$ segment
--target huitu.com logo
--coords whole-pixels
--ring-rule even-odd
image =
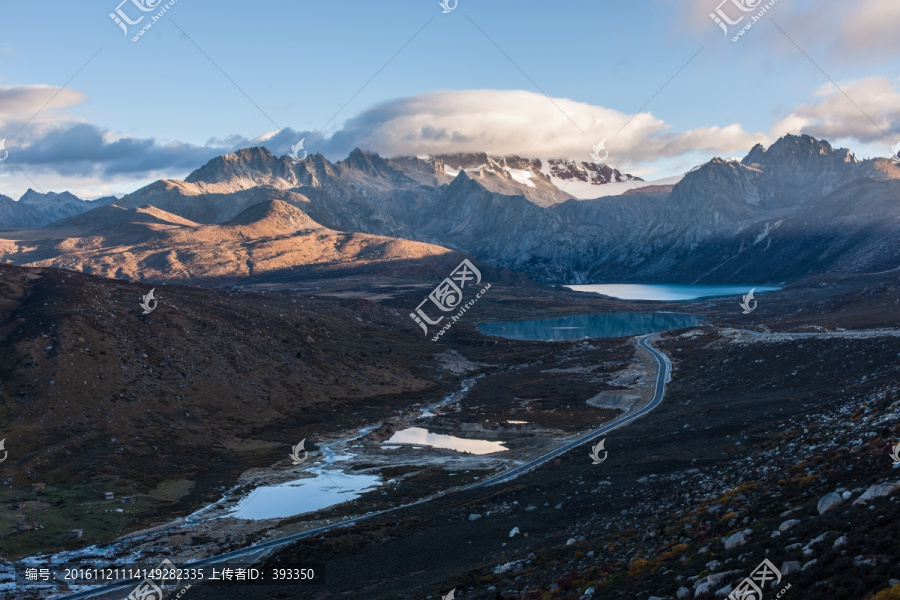
[[[781,582],[782,576],[781,572],[767,559],[764,559],[764,561],[728,595],[729,600],[763,600],[763,588],[769,582],[774,580],[776,585]],[[774,597],[778,600],[792,586],[789,584]]]
[[[595,163],[602,163],[607,160],[609,156],[609,152],[605,149],[605,145],[606,139],[603,139],[597,144],[592,147],[592,152],[589,154]],[[601,157],[601,152],[603,154]]]
[[[608,451],[605,450],[604,446],[605,442],[605,438],[599,442],[599,443],[592,447],[591,453],[589,455],[593,462],[592,464],[595,465],[600,464],[605,461],[608,455]],[[602,459],[599,454],[603,450],[603,454]]]
[[[442,600],[454,600],[455,596],[455,590],[456,588],[452,589],[447,595],[442,595]]]
[[[8,453],[5,449],[4,445],[5,443],[5,438],[1,440],[0,441],[0,450],[4,451],[3,452],[3,455],[0,459],[0,463],[4,462],[7,459]]]
[[[426,336],[428,335],[428,325],[437,325],[446,317],[442,316],[432,320],[425,312],[422,307],[429,300],[443,312],[450,312],[457,309],[462,302],[465,286],[474,279],[474,285],[479,285],[482,277],[480,271],[466,258],[457,267],[448,278],[446,278],[419,304],[414,313],[410,313],[410,317],[422,328]],[[488,290],[492,284],[488,284],[470,300],[454,315],[450,316],[450,320],[431,340],[436,341]]]
[[[900,442],[893,446],[891,456],[894,466],[900,466]],[[2,449],[2,442],[0,442],[0,449]]]
[[[300,443],[292,447],[292,451],[289,456],[292,460],[294,465],[298,465],[304,462],[308,458],[308,453],[305,449],[305,437]],[[300,456],[300,452],[304,452],[302,458]]]
[[[304,147],[305,137],[292,147],[291,152],[289,156],[293,164],[297,164],[303,161],[307,157],[307,153]],[[299,155],[301,150],[303,152],[302,156]]]
[[[4,162],[8,157],[9,156],[9,152],[5,149],[6,138],[3,138],[0,142],[0,151],[2,151],[2,157],[0,157],[0,162]]]
[[[896,165],[900,165],[900,142],[892,147],[891,155],[891,159],[892,163]]]
[[[142,301],[140,304],[141,308],[145,311],[141,314],[147,315],[154,311],[158,304],[158,303],[154,296],[155,288],[153,288],[149,293],[142,297]]]
[[[778,0],[770,0],[762,5],[763,0],[723,0],[709,16],[723,31],[726,36],[729,34],[729,26],[734,26],[740,24],[747,16],[751,19],[732,37],[732,42],[737,42],[743,34],[759,21],[766,12],[775,5]],[[735,12],[732,8],[727,12],[724,6],[730,3],[740,12]],[[749,13],[758,10],[757,14],[751,16],[742,14],[740,13]],[[730,15],[737,15],[737,19],[732,19]]]
[[[144,20],[145,16],[150,16],[150,20],[131,38],[131,42],[137,42],[143,34],[162,18],[162,17],[178,0],[171,0],[164,5],[160,6],[163,0],[122,0],[113,13],[109,14],[110,18],[121,28],[126,36],[129,35],[129,26],[139,25]],[[133,21],[122,7],[130,2],[138,11],[145,13],[157,11],[156,15],[142,15]],[[141,14],[132,12],[133,15]]]
[[[743,314],[749,314],[754,311],[757,306],[757,302],[754,298],[754,294],[755,288],[752,288],[749,293],[743,296],[743,301],[739,304],[743,309]],[[750,304],[752,301],[752,307]]]
[[[457,8],[458,4],[458,0],[452,0],[452,5],[450,4],[451,0],[442,0],[439,4],[443,10],[443,14],[449,13],[453,11]]]

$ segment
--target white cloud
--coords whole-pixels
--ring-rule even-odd
[[[44,85],[22,85],[20,86],[0,86],[0,130],[5,134],[0,137],[10,137],[31,119],[29,126],[35,127],[65,120],[70,120],[70,117],[57,111],[75,106],[84,102],[87,96],[75,90]]]
[[[611,163],[625,166],[701,150],[716,153],[728,153],[747,149],[766,138],[765,134],[745,132],[740,125],[699,128],[684,132],[672,132],[669,124],[648,112],[633,116],[611,109],[563,98],[550,99],[541,94],[528,91],[469,90],[436,92],[397,99],[377,106],[348,121],[327,143],[330,153],[345,154],[354,147],[372,150],[386,156],[440,154],[463,152],[485,152],[496,155],[519,155],[529,157],[588,159],[593,145],[605,139]]]
[[[898,88],[899,81],[881,77],[873,77],[856,81],[838,82],[847,96],[830,83],[813,93],[818,102],[796,106],[790,114],[774,124],[770,132],[773,137],[779,137],[788,133],[810,135],[814,137],[832,140],[839,138],[854,139],[864,143],[875,142],[886,142],[885,133],[889,136],[900,133],[900,128],[891,124],[900,124],[900,92]]]
[[[844,53],[851,53],[855,55],[872,52],[881,55],[894,55],[900,52],[900,36],[898,36],[898,23],[900,23],[900,3],[895,0],[862,0],[851,3],[842,3],[846,12],[836,42],[837,49]]]

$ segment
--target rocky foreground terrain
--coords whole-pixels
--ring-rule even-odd
[[[886,274],[878,277],[814,279],[762,297],[759,310],[745,317],[731,298],[665,306],[707,315],[708,325],[667,333],[654,344],[671,357],[674,369],[664,402],[652,414],[606,436],[607,461],[593,466],[585,446],[503,486],[452,493],[452,489],[497,466],[490,461],[451,471],[438,461],[386,472],[404,481],[327,510],[253,534],[268,536],[347,518],[437,494],[430,502],[408,507],[278,549],[262,562],[265,567],[320,564],[321,586],[193,586],[184,598],[440,598],[454,588],[457,599],[723,598],[767,559],[783,574],[776,587],[766,586],[764,598],[888,600],[897,572],[896,518],[900,476],[888,452],[900,439],[900,336],[895,316],[900,280]],[[533,449],[609,417],[589,403],[600,390],[628,390],[640,385],[641,375],[626,376],[636,355],[630,340],[591,340],[545,344],[483,338],[471,320],[451,329],[440,349],[453,355],[412,373],[443,372],[446,390],[465,375],[481,375],[458,405],[438,412],[430,426],[441,432],[509,440]],[[627,303],[543,288],[498,287],[474,317],[500,319],[595,310],[659,310],[657,303]],[[296,300],[304,313],[332,304],[328,280],[319,280],[319,288],[255,303],[254,311]],[[323,420],[347,428],[385,416],[384,405],[350,400],[356,411]],[[253,539],[236,528],[224,535],[184,540],[185,548],[231,550]],[[338,301],[338,306],[383,306],[388,316],[423,293],[400,290],[376,303]],[[337,320],[314,340],[342,339],[357,325]],[[198,506],[204,498],[193,494],[179,504],[157,505],[157,517]],[[275,444],[254,459],[259,467],[284,460]],[[420,406],[421,394],[391,396],[393,408]],[[362,455],[350,468],[364,473],[385,466]],[[409,341],[380,356],[404,364]],[[224,477],[220,466],[212,470],[224,485],[236,479],[243,461]],[[172,288],[190,296],[197,307],[211,291]],[[226,305],[254,295],[229,295],[213,313],[224,313]],[[408,333],[418,340],[412,323],[398,328],[398,342]],[[235,382],[253,381],[252,370],[231,375]],[[159,544],[147,550],[155,557],[172,551]],[[177,347],[191,348],[193,340],[183,337]],[[96,281],[129,289],[136,284]],[[204,463],[184,456],[193,470]],[[345,401],[334,399],[330,405],[339,412]],[[376,325],[373,311],[360,318]],[[359,293],[372,284],[357,280]],[[409,377],[397,372],[397,386]],[[512,427],[506,420],[530,422]],[[208,424],[223,421],[208,414]]]

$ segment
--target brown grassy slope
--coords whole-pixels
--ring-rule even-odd
[[[302,267],[337,268],[352,266],[356,268],[395,268],[399,261],[417,262],[445,258],[455,253],[440,246],[381,236],[334,231],[318,224],[299,209],[279,200],[271,200],[250,207],[227,223],[219,225],[201,225],[151,206],[133,209],[109,205],[62,222],[49,229],[0,231],[0,258],[19,265],[62,268],[124,279],[160,281],[213,280],[219,283],[240,281]],[[442,264],[438,271],[442,274],[461,260],[460,255],[450,267]],[[415,273],[423,268],[415,263]]]
[[[166,480],[188,479],[200,482],[193,493],[212,497],[212,486],[229,485],[236,473],[254,465],[268,465],[286,456],[289,446],[306,437],[313,448],[323,435],[365,423],[414,403],[436,399],[457,383],[454,377],[441,370],[432,355],[440,350],[422,340],[404,314],[368,302],[247,294],[173,286],[157,286],[158,309],[144,317],[138,303],[151,287],[51,269],[27,269],[0,264],[0,438],[6,437],[10,458],[2,466],[2,477],[13,477],[13,486],[27,486],[30,482],[73,483],[104,481],[145,492]],[[200,501],[195,497],[184,500],[190,505]]]

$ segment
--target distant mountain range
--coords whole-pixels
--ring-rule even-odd
[[[406,259],[425,262],[448,253],[444,248],[465,252],[490,265],[518,270],[547,282],[643,281],[723,283],[780,282],[835,270],[851,272],[882,271],[900,267],[900,168],[885,159],[858,161],[850,152],[807,136],[785,136],[767,149],[758,144],[740,161],[715,159],[690,171],[672,185],[654,185],[601,164],[468,154],[388,159],[358,149],[336,164],[316,154],[296,164],[263,148],[251,148],[215,158],[182,181],[160,180],[120,199],[103,199],[101,208],[64,193],[53,198],[70,213],[85,208],[94,210],[38,231],[0,232],[0,259],[16,263],[50,265],[135,278],[206,277],[216,273],[230,277],[253,276],[260,272],[245,266],[278,259],[281,269],[311,265]],[[26,219],[12,211],[0,213],[0,227],[32,228],[48,225],[48,212]],[[619,195],[579,200],[584,191],[623,185],[633,189]],[[292,222],[288,232],[268,223],[250,227],[274,214],[280,223]],[[124,252],[135,259],[126,269],[116,258]]]
[[[78,215],[100,206],[114,202],[118,199],[113,196],[85,202],[68,192],[42,194],[30,189],[17,201],[0,194],[0,229],[27,228],[37,228],[45,226],[59,220]]]

